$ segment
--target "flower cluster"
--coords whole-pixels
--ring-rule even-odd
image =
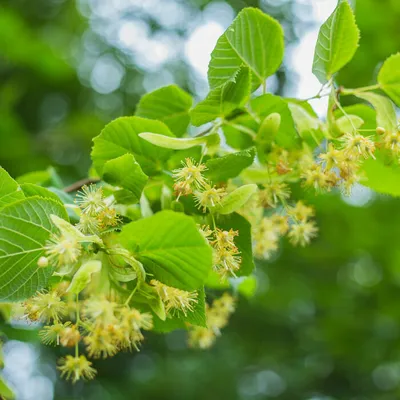
[[[235,300],[229,293],[224,293],[221,297],[213,301],[212,305],[206,307],[206,317],[207,327],[190,326],[188,337],[188,342],[190,347],[204,349],[210,348],[215,343],[216,339],[221,333],[221,329],[227,325],[230,316],[235,310]]]
[[[80,221],[76,227],[84,234],[98,234],[105,230],[116,226],[120,223],[120,219],[116,211],[112,206],[112,201],[104,197],[102,188],[95,185],[88,186],[83,186],[82,191],[77,194],[75,202],[80,207],[81,211]]]
[[[212,247],[213,251],[214,269],[223,281],[225,280],[230,276],[236,277],[236,272],[240,269],[241,262],[242,260],[238,249],[234,240],[240,233],[231,229],[228,231],[217,228],[211,230],[209,226],[204,226],[199,229],[203,235]]]
[[[104,297],[90,297],[84,301],[81,314],[79,311],[77,299],[65,292],[65,285],[61,284],[50,292],[41,292],[24,303],[25,316],[30,320],[44,323],[45,325],[38,334],[45,345],[57,345],[68,348],[75,347],[75,356],[69,355],[61,359],[59,368],[61,375],[75,382],[80,379],[92,379],[95,375],[96,371],[84,355],[79,355],[79,344],[85,345],[88,356],[92,358],[103,358],[110,357],[121,351],[137,349],[144,338],[141,330],[151,330],[153,326],[152,315],[115,302]]]
[[[172,287],[166,285],[154,279],[149,282],[156,290],[161,299],[164,304],[167,315],[172,315],[178,311],[181,311],[186,317],[188,312],[193,312],[195,304],[199,301],[197,300],[198,294],[196,291],[190,292],[182,290]]]
[[[221,203],[222,198],[227,194],[224,188],[219,188],[212,184],[204,177],[203,172],[207,169],[205,165],[200,163],[198,164],[190,158],[186,158],[184,162],[182,162],[183,167],[173,171],[173,177],[175,180],[174,188],[178,201],[181,196],[186,196],[193,193],[197,206],[205,212],[208,210],[212,210]]]

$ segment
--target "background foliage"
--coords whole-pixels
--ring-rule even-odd
[[[396,241],[400,219],[398,212],[399,200],[373,194],[362,188],[346,201],[336,193],[309,199],[316,206],[320,236],[311,246],[303,250],[285,246],[274,261],[256,267],[260,282],[254,299],[242,299],[236,314],[213,350],[206,352],[189,351],[181,345],[183,332],[175,332],[163,337],[150,335],[139,354],[123,355],[99,364],[99,379],[92,384],[71,386],[59,381],[51,368],[57,355],[36,345],[11,341],[6,347],[6,376],[12,384],[25,387],[20,399],[44,398],[69,399],[123,399],[135,396],[141,399],[266,399],[394,399],[400,395],[400,316],[397,300],[400,296],[400,255]],[[141,94],[172,81],[196,95],[205,93],[207,86],[185,56],[184,40],[195,28],[200,18],[206,18],[218,4],[231,12],[226,24],[244,6],[258,6],[278,19],[284,25],[286,42],[294,44],[308,30],[310,2],[280,1],[231,1],[224,3],[204,0],[127,2],[40,0],[36,1],[14,0],[0,4],[0,164],[14,176],[54,164],[66,184],[84,176],[88,169],[91,140],[110,119],[123,115],[131,115]],[[340,82],[351,88],[372,83],[381,62],[400,48],[400,6],[397,0],[358,0],[356,4],[356,19],[361,32],[360,47],[351,63],[340,72]],[[296,79],[293,63],[303,61],[288,59],[271,83],[277,94],[289,93]],[[146,45],[131,44],[116,27],[132,19],[148,33],[139,39]],[[17,328],[4,330],[9,339],[30,342],[35,335]],[[178,50],[170,57],[155,57],[163,51],[159,43],[170,43]],[[139,35],[127,25],[127,33]]]

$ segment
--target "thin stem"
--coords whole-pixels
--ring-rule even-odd
[[[262,94],[266,94],[267,89],[266,86],[266,80],[264,80],[262,86]]]
[[[79,303],[79,296],[77,293],[76,298],[76,324],[77,326],[80,324],[80,320]],[[75,345],[75,357],[78,358],[79,356],[79,345],[78,340],[77,343]]]
[[[340,103],[336,96],[334,96],[334,99],[335,103],[339,109],[348,120],[350,123],[354,131],[357,132],[357,128],[354,126],[353,122],[349,116],[343,108]]]
[[[213,226],[214,232],[216,229],[216,224],[214,214],[210,214],[212,219]]]
[[[137,283],[135,287],[132,291],[127,299],[124,304],[124,306],[128,306],[132,298],[138,287],[138,285]]]

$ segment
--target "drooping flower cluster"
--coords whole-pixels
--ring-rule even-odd
[[[205,165],[200,163],[198,165],[192,158],[186,158],[184,162],[182,162],[183,167],[173,171],[173,177],[175,180],[174,188],[178,201],[181,196],[186,196],[193,193],[196,205],[205,212],[208,210],[213,210],[220,204],[223,197],[227,194],[224,188],[219,188],[212,184],[204,177],[203,172],[207,169]]]
[[[223,281],[230,277],[236,277],[236,272],[240,269],[241,261],[242,261],[239,250],[235,244],[235,239],[240,233],[231,229],[228,231],[217,228],[211,230],[209,226],[204,226],[199,229],[203,235],[207,240],[213,249],[214,269]]]
[[[154,279],[150,281],[151,285],[155,287],[157,292],[161,299],[164,304],[167,315],[174,315],[177,311],[181,311],[186,317],[188,312],[194,312],[194,307],[198,301],[198,293],[195,291],[190,292],[175,288],[164,284]]]
[[[65,291],[65,285],[61,284],[49,292],[41,292],[34,296],[23,304],[26,317],[30,320],[44,323],[45,325],[38,334],[45,345],[57,345],[68,348],[75,347],[75,356],[69,355],[61,359],[59,368],[62,376],[75,382],[80,379],[92,379],[95,375],[96,371],[84,355],[79,355],[79,345],[85,345],[88,356],[94,358],[103,358],[110,357],[121,351],[132,350],[137,350],[144,337],[141,330],[151,330],[153,326],[152,315],[102,297],[94,297],[86,299],[83,304],[82,313],[79,312],[78,300]]]
[[[190,347],[202,349],[210,348],[215,342],[217,338],[221,333],[221,329],[225,327],[228,324],[229,318],[235,310],[235,300],[229,293],[224,293],[221,297],[213,301],[212,305],[206,307],[206,317],[207,327],[191,326],[188,335],[188,342]]]

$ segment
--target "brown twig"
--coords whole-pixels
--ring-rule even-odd
[[[83,187],[83,186],[99,182],[101,180],[97,178],[86,178],[81,180],[80,180],[68,186],[63,189],[64,192],[69,193],[77,191]]]

